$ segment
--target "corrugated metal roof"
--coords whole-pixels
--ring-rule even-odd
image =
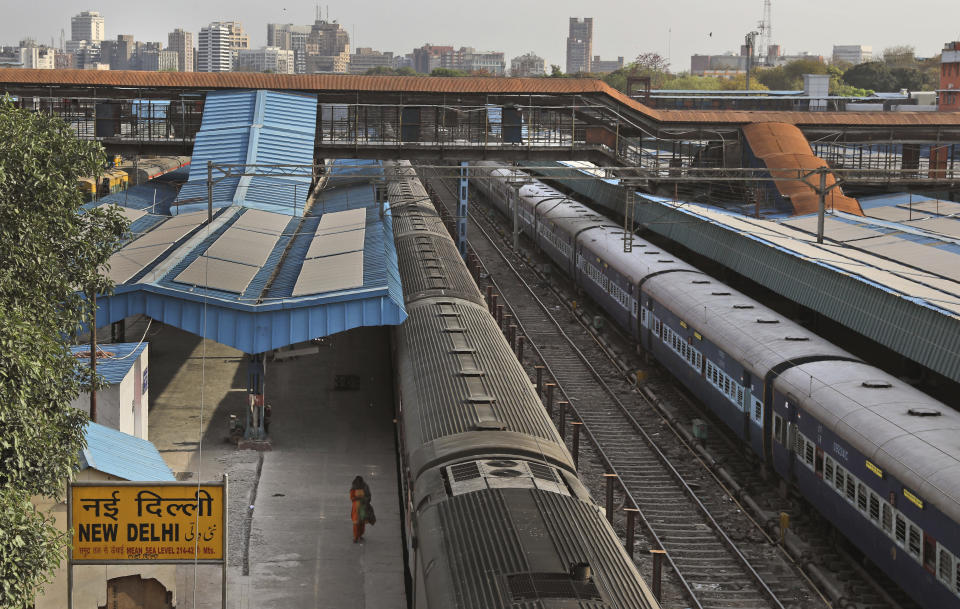
[[[658,122],[670,123],[746,124],[760,122],[781,122],[803,126],[840,125],[908,126],[913,125],[960,125],[960,113],[940,112],[817,112],[656,110],[632,99],[598,79],[465,77],[461,78],[439,78],[408,76],[371,76],[334,74],[292,75],[257,73],[200,73],[75,70],[33,70],[6,68],[0,70],[0,86],[36,85],[47,86],[132,87],[188,89],[267,89],[312,92],[322,91],[361,92],[390,92],[504,94],[561,94],[605,96]]]
[[[202,124],[195,143],[189,179],[180,192],[178,214],[207,208],[207,161],[222,164],[297,165],[311,166],[313,162],[317,101],[316,96],[268,91],[215,91],[207,94]],[[214,207],[235,204],[291,215],[302,215],[309,192],[311,180],[309,176],[270,175],[220,179],[214,186]],[[292,171],[276,168],[259,167],[257,173],[282,173]],[[220,172],[215,171],[213,179],[218,180]]]
[[[134,365],[142,352],[147,348],[147,342],[140,343],[112,343],[99,345],[98,351],[100,355],[97,360],[97,372],[104,377],[107,383],[112,385],[120,383]],[[89,346],[85,345],[71,346],[71,351],[77,356],[78,366],[89,369]]]
[[[828,166],[824,160],[815,156],[805,136],[796,126],[780,123],[767,123],[744,125],[742,131],[754,155],[764,163],[774,178],[797,178],[801,170],[810,170]],[[781,195],[788,198],[796,214],[804,214],[819,209],[819,198],[812,186],[819,188],[819,176],[809,176],[802,181],[786,179],[775,179],[774,184]],[[843,195],[841,188],[837,186],[835,176],[831,173],[826,176],[826,188],[834,187],[826,196],[826,205],[828,209],[863,215],[860,206],[856,199]]]
[[[124,480],[153,482],[158,481],[175,481],[175,477],[152,442],[91,422],[85,428],[86,447],[80,454],[81,469],[91,468]]]
[[[235,206],[220,209],[209,226],[204,226],[171,249],[163,252],[142,272],[134,272],[130,281],[119,284],[113,296],[99,300],[98,325],[103,325],[133,314],[142,314],[249,353],[258,353],[361,326],[396,325],[406,320],[389,212],[381,218],[370,179],[383,173],[379,162],[365,161],[363,180],[351,168],[349,180],[339,179],[337,166],[332,167],[333,177],[304,218]],[[356,288],[325,290],[322,281],[306,285],[306,291],[292,295],[308,250],[324,213],[361,208],[366,225],[364,230],[362,284]],[[257,215],[256,225],[281,231],[263,264],[257,264],[264,257],[237,256],[235,263],[244,262],[244,285],[216,282],[221,289],[177,281],[183,271],[199,260],[210,260],[205,254],[232,227],[250,225],[243,219],[249,214]],[[230,247],[216,249],[218,256],[229,257]],[[191,282],[203,283],[204,273],[192,277]],[[280,219],[276,225],[265,214]]]
[[[642,195],[650,204],[636,206],[638,222],[647,228],[715,261],[802,305],[806,306],[951,379],[960,381],[960,289],[957,283],[914,268],[836,243],[817,244],[812,236],[802,237],[800,233],[771,221],[743,217],[689,203],[676,204],[657,197]]]

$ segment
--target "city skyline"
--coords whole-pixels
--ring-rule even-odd
[[[351,45],[404,54],[425,43],[472,46],[481,51],[504,51],[507,60],[531,51],[564,69],[569,17],[594,17],[594,54],[608,59],[624,55],[626,63],[643,52],[656,52],[670,59],[673,72],[689,71],[692,54],[718,54],[738,50],[745,33],[757,27],[763,4],[758,0],[734,0],[724,5],[693,0],[678,0],[667,6],[646,3],[623,8],[622,3],[605,0],[593,3],[585,12],[582,4],[565,0],[550,3],[548,12],[531,2],[520,4],[496,0],[486,3],[484,10],[464,19],[462,5],[431,0],[415,0],[404,5],[382,2],[329,7],[330,20],[337,20],[351,34]],[[915,46],[919,57],[938,54],[945,41],[960,38],[960,6],[947,0],[934,0],[924,5],[924,12],[938,17],[919,24],[915,9],[890,1],[851,0],[840,4],[816,0],[797,6],[774,0],[771,39],[789,54],[805,51],[829,57],[833,44],[862,44],[872,46],[876,55],[889,46],[904,44]],[[38,0],[32,4],[9,6],[6,20],[0,24],[0,43],[15,44],[22,38],[33,37],[41,44],[58,43],[61,27],[69,40],[70,18],[82,10],[98,10],[105,18],[105,38],[114,40],[118,34],[132,34],[137,41],[166,41],[168,33],[179,27],[195,35],[212,21],[235,20],[242,22],[254,48],[266,45],[266,23],[312,24],[316,14],[315,6],[284,7],[282,3],[266,6],[261,3],[207,2],[200,7],[177,0],[161,14],[139,15],[125,3],[107,0],[90,7],[69,9],[48,0]],[[327,16],[326,5],[321,5],[323,19]],[[508,10],[512,18],[503,19]]]

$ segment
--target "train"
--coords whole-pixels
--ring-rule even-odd
[[[639,609],[660,607],[601,510],[577,476],[573,460],[531,382],[487,308],[486,303],[414,169],[406,162],[387,162],[387,193],[408,320],[392,330],[392,345],[405,536],[411,605],[418,609],[488,609],[521,607],[553,608]]]
[[[871,561],[926,609],[960,606],[960,413],[848,352],[636,235],[625,235],[624,228],[585,205],[511,167],[493,162],[471,163],[471,182],[509,219],[516,205],[520,229],[627,333],[716,415],[763,463],[794,488]]]
[[[120,167],[123,161],[121,155],[114,155],[98,180],[94,177],[84,177],[78,178],[78,188],[83,193],[84,201],[89,202],[119,192],[125,191],[131,184],[138,185],[146,184],[148,181],[190,164],[190,156],[166,156],[138,159],[135,165],[125,168]]]

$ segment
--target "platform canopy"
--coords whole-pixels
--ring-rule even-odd
[[[124,212],[132,221],[129,240],[110,258],[109,276],[117,283],[114,295],[98,298],[98,327],[140,314],[250,353],[259,353],[358,327],[399,324],[406,320],[388,203],[382,216],[370,176],[383,175],[379,163],[368,161],[362,178],[347,174],[338,183],[335,165],[327,188],[321,192],[303,217],[233,204],[216,209],[209,224],[206,211],[169,216],[124,207]]]

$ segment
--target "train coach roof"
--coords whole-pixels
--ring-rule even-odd
[[[774,367],[785,362],[813,356],[823,356],[841,359],[853,359],[852,355],[789,319],[709,276],[684,273],[667,273],[653,277],[644,284],[643,290],[669,309],[682,320],[761,379]]]
[[[445,297],[422,299],[408,307],[408,320],[396,331],[397,350],[409,355],[398,362],[398,376],[408,420],[420,421],[417,427],[405,427],[406,445],[411,454],[429,443],[438,446],[447,439],[473,432],[485,433],[500,429],[528,437],[545,451],[549,450],[563,463],[570,461],[560,437],[547,415],[528,377],[520,366],[494,320],[483,305]]]
[[[691,273],[702,275],[699,270],[649,242],[633,236],[632,251],[624,252],[624,228],[606,225],[581,235],[580,241],[618,273],[628,278],[634,284],[654,274],[667,272],[672,275],[674,271],[689,278]]]
[[[432,605],[467,609],[573,607],[584,609],[641,609],[658,607],[652,595],[596,507],[578,499],[542,490],[498,489],[461,495],[439,503],[420,517],[419,527],[442,533],[420,537],[420,553],[436,566],[426,576],[425,591]],[[593,572],[592,580],[579,586],[566,577],[572,565],[587,563]],[[446,560],[430,561],[433,555]]]
[[[802,408],[841,437],[872,462],[895,477],[913,492],[935,505],[954,521],[960,521],[960,414],[933,398],[897,379],[863,363],[830,361],[805,364],[785,371],[775,384],[777,390],[798,400]]]

